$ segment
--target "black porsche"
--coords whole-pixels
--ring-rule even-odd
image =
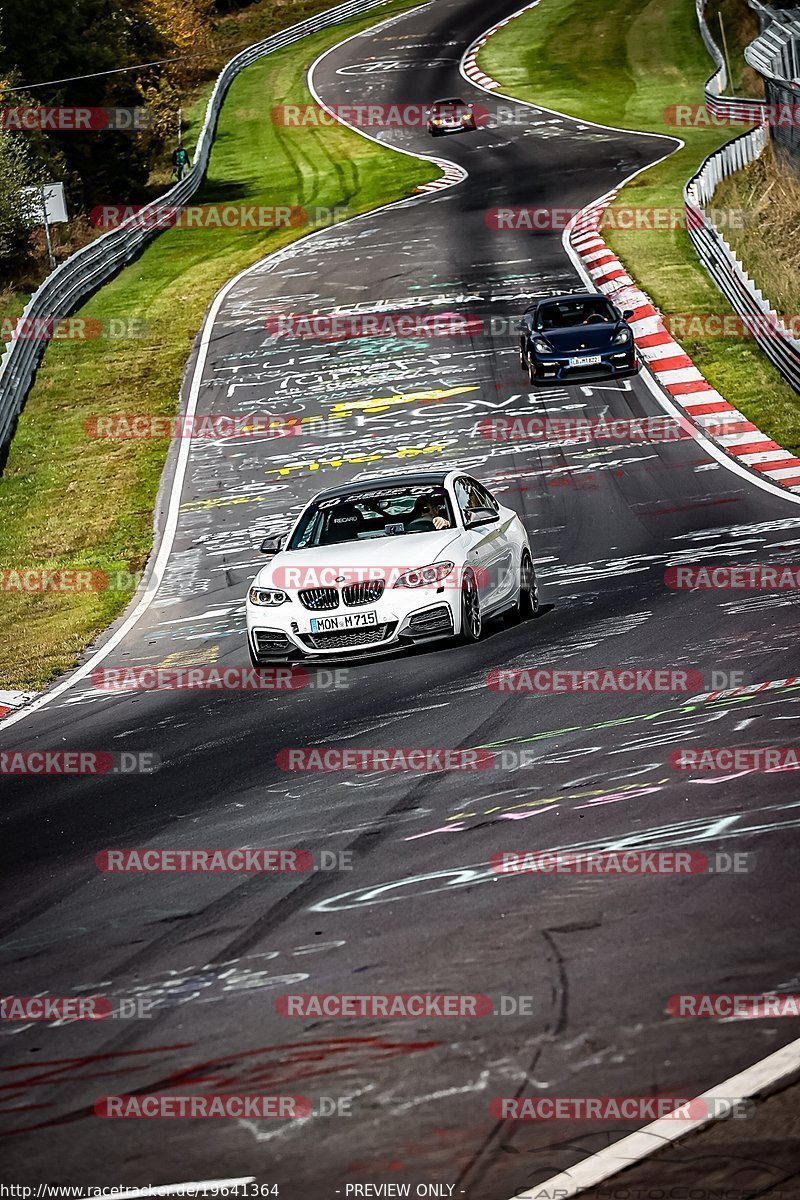
[[[632,330],[627,322],[634,315],[632,310],[621,311],[602,293],[583,292],[541,298],[526,310],[519,327],[519,353],[521,366],[528,371],[530,382],[568,381],[592,375],[615,377],[635,374],[639,368]]]

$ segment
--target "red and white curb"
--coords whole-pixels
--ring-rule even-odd
[[[7,691],[0,691],[0,719],[22,707],[26,704],[33,700],[37,693],[29,692]]]
[[[774,442],[713,389],[679,343],[669,333],[649,296],[639,288],[601,236],[599,230],[603,212],[617,194],[615,190],[598,199],[575,216],[566,230],[566,236],[597,290],[609,296],[619,307],[633,309],[634,315],[630,322],[638,352],[658,382],[677,406],[729,456],[787,490],[800,493],[800,460]],[[724,425],[724,433],[716,435],[713,429]]]
[[[541,0],[533,0],[533,2],[488,29],[474,42],[468,48],[462,60],[461,66],[465,75],[473,82],[490,91],[497,89],[502,85],[498,82],[481,70],[477,64],[477,55],[485,44],[496,32],[539,4]]]
[[[694,703],[729,699],[749,695],[757,695],[765,692],[800,686],[800,676],[767,681],[756,684],[742,686],[700,694],[692,695],[690,700]]]
[[[467,178],[468,172],[456,163],[436,158],[431,158],[427,161],[432,161],[443,170],[444,174],[438,179],[415,188],[415,192],[428,193],[443,190]]]

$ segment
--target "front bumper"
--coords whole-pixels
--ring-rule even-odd
[[[600,352],[600,363],[580,365],[580,351],[573,355],[562,354],[544,355],[531,351],[530,360],[533,365],[535,378],[541,381],[574,381],[593,377],[610,378],[625,376],[637,373],[639,368],[635,347],[631,346]]]
[[[433,136],[471,131],[476,129],[475,121],[443,124],[439,125],[428,124],[428,132]]]
[[[289,661],[310,658],[329,658],[345,655],[365,655],[455,635],[460,625],[460,595],[453,588],[421,589],[392,589],[367,609],[376,612],[377,624],[348,629],[313,633],[310,628],[310,618],[354,614],[358,609],[341,607],[316,613],[306,610],[298,600],[273,609],[246,603],[248,639],[254,656],[263,661]]]

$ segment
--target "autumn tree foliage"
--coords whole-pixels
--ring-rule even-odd
[[[140,199],[154,161],[177,138],[178,112],[187,90],[212,73],[213,53],[212,29],[217,11],[212,0],[70,0],[65,5],[46,0],[2,0],[0,22],[0,79],[14,80],[23,90],[4,96],[3,105],[29,104],[121,108],[150,107],[150,126],[146,131],[58,132],[26,135],[29,154],[44,164],[50,177],[65,180],[71,212],[86,211],[98,204]]]

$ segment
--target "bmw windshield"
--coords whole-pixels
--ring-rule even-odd
[[[292,550],[339,544],[345,542],[407,535],[455,527],[449,498],[443,487],[434,485],[408,486],[356,491],[338,496],[323,497],[310,506],[303,515],[286,548]]]

